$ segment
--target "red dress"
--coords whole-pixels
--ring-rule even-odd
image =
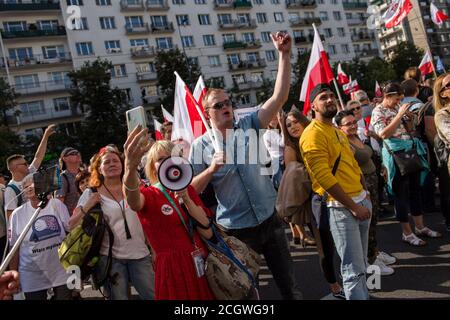
[[[143,208],[138,214],[148,241],[156,254],[155,265],[155,300],[209,300],[214,299],[214,295],[210,289],[205,276],[197,277],[193,259],[191,255],[195,248],[188,233],[175,209],[171,205],[164,195],[158,188],[152,186],[141,188],[141,192],[145,198],[145,203]],[[188,191],[190,197],[196,205],[201,206],[208,215],[210,211],[205,208],[201,200],[194,189],[189,186]],[[202,249],[206,258],[207,249],[197,232],[195,230],[194,235],[195,242],[198,248]],[[187,224],[188,222],[188,216],[181,208],[172,193],[168,192],[178,207]]]

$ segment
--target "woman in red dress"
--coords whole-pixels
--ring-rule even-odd
[[[207,255],[207,249],[200,237],[210,238],[213,236],[207,211],[199,197],[191,186],[179,192],[174,192],[164,189],[166,195],[155,184],[158,184],[157,171],[161,162],[172,154],[174,144],[169,141],[158,141],[151,146],[150,139],[146,129],[135,128],[130,134],[125,145],[125,161],[124,190],[128,204],[133,210],[137,211],[147,238],[156,255],[155,264],[155,300],[201,300],[214,299],[214,295],[210,289],[202,265]],[[146,174],[152,185],[148,187],[141,186],[137,172],[142,156],[148,151],[145,170]],[[180,203],[181,198],[187,208],[187,212],[183,210]],[[195,228],[190,228],[189,220],[194,221]]]

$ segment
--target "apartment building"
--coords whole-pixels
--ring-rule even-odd
[[[435,59],[439,56],[445,64],[450,65],[450,21],[446,21],[442,26],[437,26],[432,22],[430,14],[430,0],[411,0],[413,8],[405,19],[398,26],[387,29],[382,23],[377,30],[377,33],[380,43],[381,50],[386,57],[390,58],[394,49],[400,42],[408,41],[425,50],[430,50]],[[434,3],[439,9],[449,14],[449,10],[450,0],[435,0]],[[382,15],[388,7],[389,3],[378,3],[381,1],[372,1],[372,4],[378,5]]]
[[[66,73],[100,57],[112,61],[112,84],[126,91],[132,106],[144,105],[150,114],[159,105],[155,59],[158,51],[177,47],[185,52],[191,64],[198,64],[208,84],[233,89],[238,106],[250,106],[257,103],[257,93],[263,83],[263,79],[273,79],[277,72],[277,53],[272,44],[270,33],[279,30],[285,30],[292,34],[294,39],[293,62],[298,54],[311,47],[313,39],[312,22],[316,25],[322,35],[331,63],[350,60],[357,55],[363,58],[375,56],[376,45],[363,24],[367,2],[353,2],[337,0],[60,0],[9,0],[0,2],[0,20],[2,26],[3,46],[1,72],[21,95],[19,99],[19,108],[22,112],[19,116],[9,115],[11,127],[31,133],[33,129],[45,126],[50,120],[63,124],[67,130],[75,130],[81,116],[68,100],[68,90],[70,86]],[[66,28],[66,22],[73,13],[66,10],[71,5],[80,6],[81,18],[70,28]]]

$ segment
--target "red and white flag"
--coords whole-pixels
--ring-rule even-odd
[[[206,94],[206,92],[207,90],[202,76],[200,75],[198,80],[194,89],[193,95],[196,100],[200,106],[202,111],[204,110],[202,103],[203,98]]]
[[[309,101],[310,93],[315,86],[319,84],[329,84],[334,78],[334,76],[328,60],[327,55],[324,49],[318,32],[315,26],[313,25],[315,34],[310,57],[306,73],[302,84],[300,96],[300,101],[304,101],[303,113],[306,115],[309,111],[311,106]]]
[[[155,137],[157,141],[159,140],[163,140],[163,137],[161,133],[161,123],[159,122],[155,119],[154,120],[155,136]]]
[[[174,110],[174,120],[172,130],[172,135],[171,140],[176,141],[182,139],[191,144],[194,140],[196,138],[202,135],[206,130],[206,129],[196,108],[196,102],[188,87],[177,73],[175,73],[176,77]]]
[[[406,17],[413,7],[410,0],[393,0],[391,4],[385,12],[382,17],[384,23],[386,28],[391,28],[400,24],[402,20]]]
[[[383,96],[382,90],[378,82],[379,81],[376,81],[375,86],[375,97],[377,97],[378,98]]]
[[[165,121],[172,122],[172,123],[174,122],[174,118],[170,112],[168,112],[161,104],[161,107],[163,115]]]
[[[337,76],[338,82],[341,86],[342,85],[346,84],[350,82],[348,77],[342,69],[341,65],[339,62],[337,71],[338,75]]]
[[[434,23],[439,26],[441,26],[443,23],[444,22],[450,18],[443,12],[444,11],[438,9],[433,3],[430,3],[430,8],[431,18]]]
[[[360,90],[359,85],[357,81],[358,80],[352,80],[347,84],[346,84],[343,86],[343,90],[346,95],[350,95],[350,94],[359,90]]]
[[[434,71],[434,67],[432,61],[432,59],[428,51],[427,51],[424,56],[419,66],[422,76],[424,76],[433,72]]]

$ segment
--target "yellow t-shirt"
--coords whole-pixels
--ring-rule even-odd
[[[361,183],[361,171],[352,151],[347,137],[339,130],[332,126],[316,120],[313,120],[303,132],[300,139],[300,149],[307,169],[311,179],[314,192],[323,195],[326,190],[338,183],[346,194],[351,197],[359,196],[363,191],[363,187]],[[332,175],[332,169],[339,155],[340,153],[341,157],[335,176]],[[334,200],[330,195],[328,200]]]

